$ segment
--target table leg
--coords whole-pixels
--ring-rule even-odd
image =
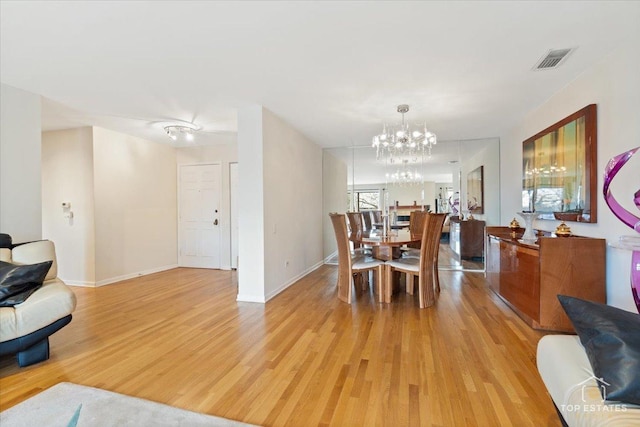
[[[373,246],[372,251],[372,255],[374,258],[386,261],[399,258],[401,257],[401,252],[399,247],[381,246]]]
[[[393,289],[393,285],[391,268],[387,264],[383,265],[384,275],[384,303],[391,303],[391,298]]]

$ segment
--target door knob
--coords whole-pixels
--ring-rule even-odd
[[[215,219],[213,224],[216,225],[218,225],[218,219]]]

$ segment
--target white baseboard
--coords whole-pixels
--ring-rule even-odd
[[[70,286],[85,287],[97,287],[106,285],[133,278],[168,270],[175,268],[178,268],[178,265],[176,264],[143,271],[115,277],[115,278],[106,279],[98,282],[79,281],[71,280],[60,278],[64,283]],[[222,266],[220,270],[231,270],[231,266]],[[256,301],[250,301],[253,302],[258,302]]]
[[[323,265],[325,261],[320,261],[291,279],[282,285],[277,289],[271,292],[265,296],[265,300],[268,301],[292,285],[296,282],[317,269]]]
[[[263,296],[258,295],[254,295],[238,294],[236,300],[238,302],[260,303],[264,304],[266,301]]]
[[[236,300],[236,301],[240,302],[265,303],[301,279],[307,275],[314,271],[320,267],[324,264],[324,260],[312,266],[299,274],[282,285],[277,289],[271,292],[267,296],[258,295],[254,295],[238,294]]]
[[[102,280],[95,283],[96,287],[110,284],[133,278],[147,275],[176,268],[179,266],[176,263],[171,265],[163,266],[151,269],[141,271],[123,275],[107,279]]]
[[[329,264],[332,259],[337,259],[338,255],[338,251],[337,250],[335,251],[324,259],[324,264]]]
[[[67,280],[63,278],[58,278],[62,281],[67,285],[71,286],[82,287],[96,287],[96,286],[95,282],[79,281],[77,281]]]

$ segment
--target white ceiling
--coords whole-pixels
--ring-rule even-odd
[[[18,2],[2,0],[0,14],[0,81],[47,97],[43,109],[43,129],[48,130],[85,125],[98,125],[163,143],[170,142],[156,123],[173,119],[195,122],[208,132],[197,135],[197,143],[211,143],[216,131],[227,137],[237,130],[236,110],[250,104],[262,104],[323,147],[367,145],[383,121],[399,121],[396,105],[406,103],[412,107],[406,118],[426,122],[442,141],[498,137],[589,67],[624,42],[639,36],[640,2],[518,2],[514,1],[404,2],[333,1],[299,2],[77,1]],[[553,71],[531,71],[535,63],[551,48],[578,47],[562,66]]]

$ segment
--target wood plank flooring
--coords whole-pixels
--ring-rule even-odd
[[[355,302],[350,305],[338,301],[336,289],[337,266],[323,265],[266,304],[236,303],[236,272],[180,268],[97,288],[73,288],[79,300],[72,323],[51,337],[51,360],[21,369],[12,357],[0,358],[0,409],[6,409],[59,382],[67,381],[135,396],[191,410],[267,426],[560,426],[549,398],[535,368],[535,347],[542,334],[529,328],[489,290],[481,273],[440,272],[442,291],[435,307],[420,310],[417,298],[397,290],[392,304],[378,304],[371,290],[356,292]]]

